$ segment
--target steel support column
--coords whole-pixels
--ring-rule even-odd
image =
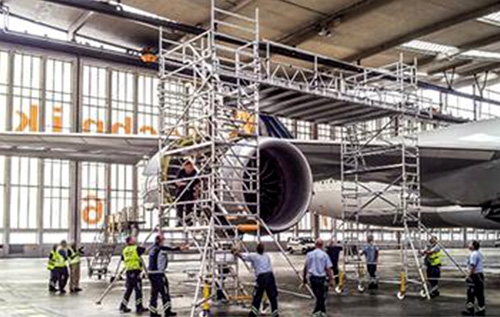
[[[80,213],[81,209],[81,164],[78,162],[70,162],[70,177],[69,181],[70,187],[70,200],[69,204],[70,212],[68,216],[69,230],[69,240],[75,241],[77,243],[81,243],[81,217]],[[72,132],[81,132],[82,102],[82,98],[81,94],[82,90],[82,71],[83,67],[80,58],[77,57],[76,61],[72,63],[72,101],[74,105],[71,115],[71,123],[70,127]]]
[[[139,75],[135,71],[133,81],[133,90],[134,88],[133,97],[134,101],[133,108],[133,129],[132,127],[133,134],[138,134],[138,121],[139,97],[138,93],[139,83]],[[132,178],[133,184],[133,191],[132,206],[134,213],[136,221],[140,215],[139,212],[139,203],[138,199],[139,193],[139,179],[138,168],[136,164],[133,168]]]
[[[4,189],[4,194],[3,209],[4,213],[3,224],[3,253],[5,257],[9,254],[10,244],[10,229],[11,225],[10,223],[11,201],[11,157],[5,157],[4,176],[4,180],[5,184]],[[7,132],[12,130],[13,106],[13,94],[14,64],[14,58],[15,56],[14,51],[9,51],[8,64],[9,66],[7,82],[8,82],[7,101],[5,113],[6,127]]]
[[[39,252],[42,252],[44,225],[44,212],[53,212],[50,210],[44,210],[44,159],[38,159],[37,162],[38,167],[37,184],[38,188],[36,202],[36,219],[37,241],[39,249]],[[39,115],[38,120],[39,132],[45,132],[46,100],[46,77],[47,59],[46,55],[41,57],[40,82],[41,92],[39,102]]]
[[[106,129],[105,133],[111,133],[112,127],[112,87],[113,89],[112,80],[112,69],[108,68],[106,70]],[[111,201],[111,176],[111,164],[105,164],[105,200],[104,225],[107,225],[107,221],[108,217],[112,212],[111,211],[112,206]]]

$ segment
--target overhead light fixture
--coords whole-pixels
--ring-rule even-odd
[[[329,37],[331,36],[331,32],[328,28],[324,27],[322,27],[320,31],[318,33],[319,36],[325,37]]]

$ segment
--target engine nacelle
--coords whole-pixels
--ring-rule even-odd
[[[273,232],[285,231],[297,223],[308,209],[312,196],[313,181],[310,166],[302,152],[289,142],[283,139],[262,138],[259,145],[260,153],[260,216]],[[251,168],[257,165],[249,159],[244,159],[240,157],[254,157],[256,148],[250,144],[243,141],[230,151],[239,155],[239,159],[233,158],[230,165],[240,167],[244,165]],[[255,195],[245,194],[243,190],[251,185],[238,181],[233,181],[229,183],[230,188],[235,189],[233,194],[237,201],[244,201],[248,203],[254,203],[256,199]],[[224,171],[228,179],[246,179],[243,169],[237,168]],[[254,213],[256,208],[248,207]]]
[[[307,160],[301,151],[285,139],[261,138],[259,145],[260,153],[260,215],[270,229],[274,232],[284,231],[297,224],[308,209],[312,197],[313,183],[311,170]],[[227,159],[232,161],[227,163],[238,168],[226,168],[223,172],[226,179],[233,179],[226,184],[232,191],[232,197],[225,197],[224,201],[234,200],[249,203],[254,203],[256,199],[255,195],[244,193],[245,184],[237,180],[249,178],[242,167],[249,167],[256,166],[255,161],[244,157],[255,157],[256,147],[245,141],[241,141],[230,152],[236,154],[239,159],[227,155]],[[149,209],[156,208],[158,204],[157,178],[160,172],[160,159],[158,153],[149,163],[145,170],[145,188],[142,192],[145,206]],[[177,174],[177,169],[167,171],[168,176]],[[249,207],[250,211],[255,212],[255,208]]]

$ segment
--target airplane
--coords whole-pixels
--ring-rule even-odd
[[[500,190],[495,180],[500,178],[500,118],[453,125],[445,128],[418,133],[420,157],[422,208],[422,221],[428,228],[449,227],[469,227],[489,229],[500,229]],[[259,142],[261,157],[261,203],[261,216],[271,230],[277,232],[287,230],[296,224],[308,210],[314,210],[320,214],[340,219],[342,212],[339,183],[341,143],[336,141],[325,141],[292,139],[283,124],[273,117],[261,116],[261,120],[266,119],[264,133]],[[0,155],[57,159],[135,165],[147,158],[151,158],[144,170],[145,189],[141,194],[150,207],[154,207],[158,198],[157,190],[158,176],[161,169],[161,155],[158,151],[158,135],[122,135],[85,133],[1,132],[0,137]],[[381,214],[360,215],[360,223],[388,226],[394,225],[393,215]],[[373,187],[382,186],[383,179],[367,179],[368,185]],[[314,189],[314,182],[331,180],[325,186]],[[391,156],[383,158],[391,161]]]

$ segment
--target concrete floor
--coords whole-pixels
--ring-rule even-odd
[[[105,299],[102,305],[95,305],[96,300],[108,284],[106,280],[89,279],[86,275],[86,263],[83,263],[82,274],[83,278],[82,285],[84,291],[77,295],[52,295],[47,292],[47,283],[48,273],[45,269],[46,260],[42,259],[0,259],[0,316],[25,317],[42,317],[77,316],[81,317],[114,316],[123,316],[117,310],[123,291],[123,283],[115,287]],[[415,295],[409,296],[403,301],[396,299],[397,285],[383,284],[377,293],[357,293],[351,284],[348,294],[336,295],[331,290],[328,299],[328,316],[432,316],[457,316],[464,306],[465,288],[464,282],[442,282],[441,297],[428,302]],[[188,316],[194,287],[190,284],[182,283],[187,277],[183,270],[188,268],[197,269],[196,263],[171,263],[169,276],[173,298],[173,306],[180,316]],[[314,301],[283,293],[279,294],[281,316],[310,316]],[[497,271],[487,274],[487,311],[489,316],[500,315],[500,276]],[[297,289],[298,284],[297,279],[280,255],[273,254],[273,263],[279,287],[290,290]],[[213,316],[246,316],[248,310],[237,307],[221,307]],[[380,267],[379,274],[381,279],[397,279],[399,268],[389,267]],[[496,250],[484,250],[488,264],[500,264],[500,252]],[[398,260],[398,255],[393,251],[382,251],[381,262],[386,264]],[[304,256],[294,254],[291,258],[298,268],[302,267]],[[452,252],[462,264],[468,251],[456,250]],[[245,272],[243,279],[251,283],[253,277]],[[149,296],[149,285],[145,282],[145,301]],[[448,277],[456,276],[456,272],[443,274]]]

